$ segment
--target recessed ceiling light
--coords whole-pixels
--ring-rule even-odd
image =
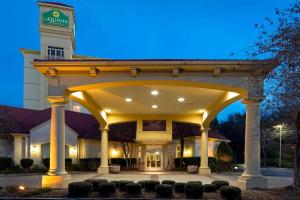
[[[151,95],[155,96],[159,94],[160,93],[156,90],[152,90],[151,93]]]
[[[178,102],[184,102],[186,100],[182,97],[180,97],[179,99],[178,97]]]
[[[158,106],[156,105],[152,105],[153,110],[154,109],[158,108]]]
[[[133,100],[130,98],[126,98],[125,101],[127,102],[131,102]]]

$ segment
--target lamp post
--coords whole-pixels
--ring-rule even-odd
[[[274,127],[279,129],[279,141],[280,139],[279,144],[279,166],[281,169],[281,164],[282,150],[282,134],[283,124],[279,124],[281,125],[277,125]]]

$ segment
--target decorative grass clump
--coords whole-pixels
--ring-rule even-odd
[[[223,198],[230,200],[239,200],[243,199],[241,197],[241,189],[237,187],[233,186],[222,186],[220,189],[220,196]]]
[[[156,184],[155,191],[157,196],[163,198],[169,198],[171,197],[173,192],[173,188],[172,185],[168,184],[158,184],[157,186]]]
[[[132,195],[140,194],[142,190],[142,185],[138,183],[130,183],[126,185],[126,190],[127,194]]]
[[[152,180],[148,180],[143,182],[145,190],[150,192],[154,192],[155,191],[155,187],[161,183],[158,181]]]
[[[174,188],[175,192],[180,193],[184,193],[184,188],[185,190],[186,183],[181,182],[177,182],[176,184],[175,182]]]
[[[99,182],[98,188],[98,192],[102,195],[107,195],[115,193],[116,188],[116,184],[115,183],[107,182],[101,182],[100,184]]]
[[[216,180],[218,181],[213,181],[211,184],[215,185],[217,190],[221,189],[220,188],[220,187],[225,186],[229,186],[229,182],[228,181],[220,180]]]
[[[164,184],[168,184],[172,186],[173,188],[176,182],[173,180],[164,180],[160,183]]]
[[[207,193],[213,193],[217,190],[216,185],[212,184],[204,184],[203,187],[203,191]]]
[[[84,181],[87,182],[92,183],[93,187],[94,188],[91,190],[96,191],[98,190],[98,187],[99,183],[106,182],[108,182],[108,180],[104,179],[88,179]]]
[[[133,181],[123,180],[119,181],[118,182],[119,186],[119,190],[122,191],[126,191],[126,186],[127,184],[134,183]]]
[[[68,185],[68,196],[71,197],[88,197],[89,195],[92,191],[93,186],[92,183],[88,182],[73,182]]]
[[[185,187],[185,194],[187,198],[194,199],[198,199],[202,198],[203,194],[203,188],[202,184],[198,183],[187,183]]]

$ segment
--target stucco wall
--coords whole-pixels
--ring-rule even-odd
[[[0,138],[0,157],[11,157],[12,159],[13,155],[13,139],[11,138]]]

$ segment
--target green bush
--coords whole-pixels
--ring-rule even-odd
[[[186,183],[178,182],[176,184],[175,182],[174,188],[175,192],[180,193],[184,193],[184,190]]]
[[[233,186],[222,186],[220,189],[220,196],[223,198],[230,200],[240,200],[241,198],[241,192],[240,188]]]
[[[12,166],[1,171],[2,174],[11,174],[22,173],[23,172],[22,168],[18,165],[12,165]]]
[[[229,182],[228,181],[220,180],[216,180],[218,181],[213,181],[211,184],[215,185],[217,190],[221,188],[219,187],[225,186],[229,186]]]
[[[164,180],[160,183],[164,184],[168,184],[172,186],[173,188],[174,186],[174,185],[176,182],[172,180]]]
[[[119,181],[110,181],[110,182],[115,184],[117,189],[118,187],[119,189]]]
[[[133,181],[123,180],[118,182],[119,186],[119,190],[122,191],[126,191],[126,185],[131,183],[135,183]]]
[[[50,166],[50,158],[44,158],[42,159],[42,163],[48,170]],[[65,158],[65,165],[67,169],[70,168],[71,168],[72,163],[72,159],[70,158]]]
[[[202,185],[202,182],[200,181],[189,181],[186,183],[194,183]]]
[[[152,180],[148,180],[143,182],[145,190],[148,191],[153,192],[155,191],[155,187],[161,183],[158,181]]]
[[[84,159],[80,159],[79,162],[83,167],[84,171],[96,171],[100,165],[101,159],[99,158],[82,158]]]
[[[88,182],[92,184],[93,188],[92,189],[93,191],[97,191],[98,189],[98,187],[99,183],[108,182],[108,180],[104,179],[88,179],[84,181],[87,182]]]
[[[45,167],[38,165],[33,165],[33,167],[31,167],[30,172],[31,173],[46,173],[48,171]]]
[[[0,170],[3,170],[8,168],[12,166],[13,165],[13,161],[12,158],[8,157],[0,157]]]
[[[203,188],[202,184],[196,183],[187,183],[185,187],[185,194],[187,198],[196,199],[202,198],[203,194]]]
[[[197,165],[198,167],[200,166],[200,162],[201,158],[199,157],[184,157],[183,160],[184,168],[185,168],[189,165]],[[216,163],[216,158],[210,157],[208,157],[208,166],[214,165],[215,161]],[[174,160],[175,168],[179,168],[180,166],[180,158],[175,158]]]
[[[24,158],[20,160],[20,163],[23,168],[28,170],[29,169],[31,168],[34,162],[33,159],[25,158]]]
[[[130,183],[126,185],[126,190],[127,194],[132,195],[140,194],[142,189],[142,185],[138,183]]]
[[[4,192],[10,193],[14,193],[18,191],[18,186],[16,185],[8,185],[6,186],[5,186],[4,190],[6,191]]]
[[[100,184],[99,182],[98,188],[98,192],[102,195],[107,195],[115,193],[116,188],[116,184],[115,183],[107,182],[101,182]]]
[[[218,145],[216,155],[217,160],[218,160],[228,163],[232,162],[233,158],[233,152],[232,148],[225,142],[223,141]]]
[[[86,182],[73,182],[68,185],[68,196],[71,197],[88,197],[89,195],[92,191],[92,183]]]
[[[213,193],[217,190],[216,185],[212,184],[204,184],[203,187],[203,191],[207,193]]]
[[[123,168],[127,167],[126,164],[126,158],[111,158],[110,161],[112,165],[118,165]],[[128,159],[128,164],[132,163],[130,164],[132,165],[128,167],[132,168],[137,165],[137,159],[135,158],[128,158],[127,161]]]
[[[173,188],[172,185],[168,184],[158,184],[160,185],[156,185],[155,190],[155,191],[157,195],[158,196],[162,198],[169,198],[171,197],[173,192]]]

